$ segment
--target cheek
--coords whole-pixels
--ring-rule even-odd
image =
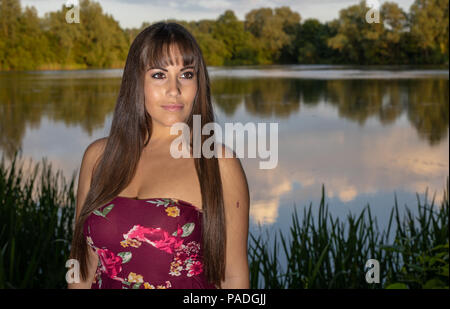
[[[155,87],[147,86],[144,91],[145,99],[145,104],[148,110],[149,109],[150,109],[161,100],[162,95],[161,91],[158,91],[158,87]]]
[[[193,101],[197,92],[198,86],[197,88],[197,84],[195,84],[189,87],[189,95],[190,101]]]

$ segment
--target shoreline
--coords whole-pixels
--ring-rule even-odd
[[[449,70],[449,63],[439,64],[374,64],[370,65],[364,64],[326,64],[322,63],[312,64],[299,64],[301,63],[284,64],[272,63],[274,64],[239,65],[240,64],[231,65],[211,66],[207,65],[207,67],[224,68],[234,68],[245,67],[249,68],[256,67],[262,68],[266,67],[287,66],[298,66],[311,67],[311,68],[320,66],[339,67],[352,67],[379,68],[401,68],[428,69]],[[62,65],[54,66],[50,65],[46,66],[41,66],[40,68],[31,70],[6,70],[0,69],[0,73],[7,72],[44,72],[48,71],[52,72],[63,71],[61,72],[78,71],[113,70],[124,69],[125,62],[123,66],[99,67],[91,67],[84,65]]]

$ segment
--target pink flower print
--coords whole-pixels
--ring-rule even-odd
[[[186,252],[182,251],[178,251],[177,254],[177,258],[178,258],[182,261],[184,262],[189,256]]]
[[[203,265],[199,260],[199,254],[200,246],[196,241],[192,241],[187,244],[179,247],[175,254],[174,258],[171,264],[171,269],[169,274],[173,276],[181,276],[180,270],[185,270],[188,272],[187,275],[189,277],[197,275],[203,272]],[[181,267],[179,266],[184,265]]]
[[[139,225],[135,225],[129,232],[122,235],[127,240],[136,239],[139,241],[148,243],[157,248],[168,253],[172,254],[176,250],[183,244],[183,240],[178,236],[173,236],[169,235],[167,231],[162,230],[159,228],[147,228]],[[177,231],[177,235],[180,234],[180,236],[183,232],[182,228],[178,225]]]
[[[146,241],[148,240],[145,236],[144,234],[153,234],[158,233],[160,232],[160,228],[147,228],[140,225],[135,225],[128,233],[123,235],[125,239],[136,239],[140,241]]]
[[[202,263],[200,261],[196,261],[190,265],[188,269],[187,267],[188,272],[187,276],[189,277],[200,274],[202,271]]]
[[[97,253],[100,259],[102,266],[102,270],[107,273],[107,275],[111,278],[115,278],[122,270],[122,259],[120,256],[116,256],[113,252],[107,249],[97,249]]]
[[[183,233],[183,230],[179,223],[177,225],[176,237],[180,237]]]
[[[187,244],[186,244],[185,248],[185,252],[190,253],[195,253],[199,252],[200,248],[200,244],[194,241],[192,241]]]
[[[154,246],[159,249],[169,253],[171,254],[183,244],[183,240],[178,240],[177,237],[171,236],[165,231],[164,230],[163,237],[164,237],[162,240],[154,241]]]

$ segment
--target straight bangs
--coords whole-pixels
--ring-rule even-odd
[[[200,54],[192,44],[189,38],[178,32],[172,32],[167,28],[163,27],[160,31],[155,34],[151,42],[147,41],[142,54],[141,63],[145,72],[151,67],[159,67],[163,68],[172,65],[180,64],[180,60],[175,55],[175,51],[179,51],[178,55],[182,55],[181,66],[186,66],[193,65],[196,73],[199,73]]]

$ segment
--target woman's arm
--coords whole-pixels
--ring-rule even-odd
[[[227,289],[250,289],[248,258],[247,249],[249,217],[249,191],[246,176],[239,159],[233,154],[232,158],[223,157],[218,159],[220,170],[223,189],[225,211],[227,235],[226,256],[225,281],[222,281],[222,288]],[[223,148],[230,156],[231,150]]]
[[[101,153],[106,140],[104,139],[100,139],[95,141],[88,146],[84,154],[81,165],[78,183],[76,210],[76,219],[78,218],[81,212],[81,208],[85,200],[90,187],[92,174],[95,165]],[[88,248],[89,255],[88,264],[88,279],[79,283],[68,283],[68,289],[90,289],[93,281],[98,263],[98,255],[90,248]]]

